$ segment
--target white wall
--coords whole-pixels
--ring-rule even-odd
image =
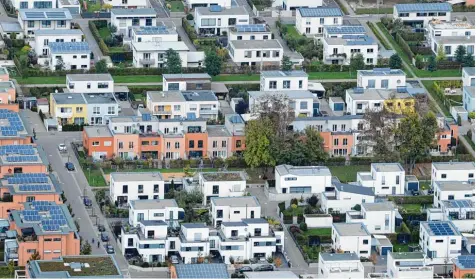
[[[431,176],[432,184],[437,181],[467,181],[470,179],[474,179],[474,174],[475,172],[474,167],[474,163],[470,162],[465,163],[454,163],[438,164],[438,168],[432,163],[432,172]],[[467,168],[463,169],[451,166],[455,164],[462,164],[469,167],[470,169]],[[447,164],[448,168],[443,167]]]
[[[204,205],[207,204],[207,197],[215,196],[218,197],[236,197],[243,196],[246,188],[246,181],[205,181],[200,177],[199,183],[202,190],[203,196],[204,197],[203,202]],[[218,194],[213,194],[213,186],[218,185],[219,190]]]
[[[433,258],[427,258],[428,262],[432,264],[444,264],[445,260],[455,258],[461,254],[462,240],[461,235],[449,236],[430,236],[426,230],[420,226],[420,240],[419,244],[425,254],[427,254],[427,251],[435,251],[437,255]],[[450,244],[452,240],[454,244]],[[442,242],[436,242],[440,240]]]
[[[242,220],[242,219],[251,218],[252,214],[254,214],[254,218],[261,218],[261,207],[257,206],[258,207],[250,207],[252,206],[247,207],[233,206],[234,205],[228,206],[216,206],[211,202],[211,208],[212,222],[213,226],[217,226],[217,221],[226,222],[238,222]],[[217,218],[217,211],[222,209],[223,213],[222,218]]]
[[[105,4],[109,4],[113,6],[113,8],[146,8],[150,6],[149,2],[146,0],[105,0],[104,3]]]
[[[308,77],[266,77],[262,76],[260,79],[260,91],[272,91],[277,90],[275,91],[288,90],[308,90]],[[289,88],[285,88],[284,85],[285,81],[290,83]]]
[[[224,8],[230,8],[231,6],[231,0],[186,0],[187,7],[190,9],[192,9],[196,7],[197,6],[201,7],[206,5],[207,7],[211,5],[218,5]]]
[[[359,279],[364,278],[364,268],[362,264],[359,260],[355,261],[330,261],[326,262],[319,256],[319,263],[318,267],[317,278],[338,278]]]
[[[200,28],[211,28],[215,29],[215,34],[219,35],[230,31],[229,28],[238,25],[249,24],[249,14],[238,14],[230,15],[217,12],[217,15],[203,15],[199,13],[197,9],[195,9],[194,18],[195,26],[194,26],[197,33],[200,34]],[[236,19],[236,24],[229,25],[229,21],[230,17]],[[218,29],[220,29],[220,34],[218,34]],[[203,24],[208,21],[208,24]]]
[[[262,63],[273,63],[280,64],[283,56],[283,47],[278,48],[266,49],[235,49],[230,43],[228,49],[230,55],[234,62],[239,64],[244,63],[249,63],[247,64],[254,63],[258,64]],[[268,53],[267,57],[257,57],[257,51],[261,52],[261,56],[263,56],[263,51]],[[252,53],[247,57],[244,55],[249,52]]]
[[[230,31],[229,33],[228,40],[265,40],[272,39],[272,33],[270,32],[240,32]]]
[[[69,81],[67,78],[66,85],[70,93],[114,93],[114,81],[104,80],[106,81]],[[99,84],[101,84],[101,88],[100,89]]]
[[[89,52],[88,54],[80,53],[82,54],[50,54],[50,59],[49,66],[50,70],[54,71],[58,61],[57,57],[62,57],[64,65],[64,70],[72,70],[75,65],[77,70],[89,70],[90,68],[90,56]]]
[[[319,7],[323,5],[323,1],[321,0],[315,0],[311,1],[303,0],[282,0],[283,3],[282,4],[283,10],[290,11],[296,8],[303,7],[308,7],[312,8]]]
[[[133,180],[125,182],[118,182],[114,181],[113,177],[111,174],[110,183],[110,195],[112,202],[117,201],[119,196],[127,196],[128,200],[138,200],[140,196],[147,196],[147,199],[154,199],[154,195],[159,197],[156,199],[164,199],[164,181],[157,180],[153,181],[133,181]],[[143,185],[143,193],[138,193],[138,185]],[[128,186],[128,192],[123,194],[123,188],[124,184]],[[154,193],[154,185],[158,185],[159,192]]]
[[[299,34],[314,35],[320,35],[324,33],[324,26],[338,26],[343,24],[343,17],[325,17],[321,18],[317,17],[302,17],[300,12],[296,10],[296,28]]]
[[[331,178],[333,178],[329,175],[309,176],[297,176],[290,174],[285,175],[281,175],[275,170],[276,185],[275,185],[277,193],[291,193],[291,188],[296,187],[311,186],[311,193],[315,193],[317,194],[325,191],[325,187],[332,187]]]
[[[57,2],[53,0],[10,0],[11,4],[13,5],[16,10],[23,9],[40,9],[34,6],[35,1],[36,2],[39,2],[43,4],[41,5],[48,5],[45,3],[51,3],[51,9],[56,9],[57,7]],[[27,4],[27,6],[22,6],[21,4],[22,2],[26,2]]]
[[[352,252],[356,253],[360,257],[370,257],[371,253],[371,235],[365,236],[339,236],[333,227],[332,232],[333,248],[337,250],[341,250],[345,252]],[[368,244],[364,244],[364,241],[367,241]]]
[[[304,221],[307,225],[309,229],[310,228],[332,227],[333,219],[332,215],[326,215],[320,214],[320,216],[316,216],[307,214],[304,214]]]
[[[20,25],[24,31],[25,35],[33,35],[34,31],[39,29],[54,30],[61,29],[65,30],[71,28],[71,20],[51,20],[51,24],[49,27],[45,26],[42,25],[42,20],[32,20],[30,21],[34,22],[32,27],[29,27],[28,22],[31,20],[25,21],[20,18],[20,13],[18,16],[18,21]]]
[[[378,89],[383,89],[382,84],[383,79],[388,81],[388,89],[395,89],[400,86],[405,86],[406,82],[406,77],[403,73],[403,75],[393,75],[385,76],[377,75],[373,76],[358,74],[357,81],[357,85],[358,87],[369,88],[369,81],[374,81],[375,87],[372,87]]]
[[[394,19],[400,18],[403,22],[419,21],[423,21],[423,26],[420,27],[426,27],[428,24],[428,22],[434,19],[438,19],[444,21],[450,21],[451,19],[451,12],[438,13],[437,15],[425,16],[417,16],[417,12],[413,12],[409,13],[406,15],[402,14],[398,14],[397,11],[396,7],[394,5],[394,11],[393,15]]]
[[[355,205],[365,203],[363,202],[369,203],[373,203],[375,199],[374,196],[368,196],[351,193],[338,191],[336,199],[326,197],[325,193],[321,193],[321,208],[325,213],[330,209],[337,212],[344,213],[351,210]]]
[[[349,65],[353,52],[352,50],[360,50],[359,53],[363,54],[365,65],[376,65],[378,61],[378,44],[376,43],[369,45],[353,45],[333,44],[325,39],[321,41],[323,41],[324,64],[332,64],[332,60],[338,60],[338,64]],[[333,56],[334,53],[341,54],[346,54],[345,58],[341,59],[337,59],[340,57]],[[334,50],[338,50],[335,52]]]

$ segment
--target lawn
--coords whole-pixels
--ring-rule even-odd
[[[418,246],[418,243],[411,243],[407,244],[393,244],[393,251],[396,252],[409,252],[409,246]]]
[[[65,76],[50,76],[48,77],[33,77],[23,78],[17,77],[16,79],[19,84],[59,84],[64,85],[66,84],[66,80]]]
[[[298,33],[297,28],[296,30],[295,25],[291,24],[287,24],[286,26],[287,30],[287,34],[288,34],[292,37],[296,37],[294,38],[298,39],[302,37],[302,35]]]
[[[439,69],[433,72],[428,71],[414,68],[413,70],[418,77],[461,77],[462,74],[460,69]]]
[[[99,34],[103,40],[107,40],[106,39],[111,37],[111,33],[108,27],[103,27],[98,30]]]
[[[84,168],[83,167],[83,171],[85,176],[88,181],[89,185],[92,187],[102,187],[107,186],[107,184],[100,170],[95,168],[92,168],[90,171]]]
[[[124,50],[125,49],[121,46],[117,46],[113,47],[108,47],[110,53],[119,52],[123,52]]]
[[[370,166],[368,165],[354,165],[352,166],[328,166],[333,176],[334,176],[338,177],[341,182],[346,183],[356,181],[357,172],[361,172],[370,171]]]
[[[89,12],[93,12],[100,11],[101,9],[101,1],[94,2],[94,3],[90,1],[86,1],[87,5],[87,11]],[[81,7],[83,7],[83,2],[85,1],[81,1]]]
[[[403,207],[406,211],[408,212],[406,213],[421,213],[421,204],[403,204],[399,206]]]
[[[169,1],[171,2],[167,2],[167,4],[170,4],[170,9],[168,9],[172,12],[184,12],[184,7],[182,1]]]
[[[423,83],[423,84],[429,93],[430,93],[437,104],[441,109],[447,117],[452,117],[451,114],[447,108],[442,102],[438,96],[433,85],[435,81],[431,80],[425,80],[421,82]]]
[[[256,74],[249,75],[239,74],[237,75],[221,75],[212,77],[212,80],[215,81],[219,82],[234,81],[259,81],[260,79],[260,75]]]
[[[8,266],[0,266],[0,278],[13,278],[16,276],[10,272]],[[24,270],[25,268],[26,267],[16,266],[15,265],[15,270]]]
[[[366,14],[393,14],[393,8],[378,8],[380,9],[374,8],[360,8],[356,9],[355,13],[359,15]]]
[[[330,228],[314,228],[310,229],[306,230],[308,231],[303,231],[302,234],[308,236],[330,236],[332,231],[332,229]]]

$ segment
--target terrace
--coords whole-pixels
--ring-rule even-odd
[[[213,173],[201,173],[202,176],[204,180],[209,181],[242,181],[246,180],[245,176],[244,176],[243,172],[217,172]]]

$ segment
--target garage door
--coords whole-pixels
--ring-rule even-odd
[[[408,185],[408,190],[414,190],[418,191],[419,190],[418,183],[419,182],[409,182]]]
[[[393,248],[391,247],[382,247],[382,251],[381,253],[382,255],[386,255],[390,252],[392,252]]]

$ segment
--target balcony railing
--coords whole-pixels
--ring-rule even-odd
[[[431,267],[426,266],[423,266],[419,267],[399,267],[397,268],[399,272],[408,272],[425,271],[431,271],[434,269]]]
[[[140,64],[145,65],[150,65],[155,64],[155,59],[150,59],[150,58],[148,59],[140,59],[139,62]]]

